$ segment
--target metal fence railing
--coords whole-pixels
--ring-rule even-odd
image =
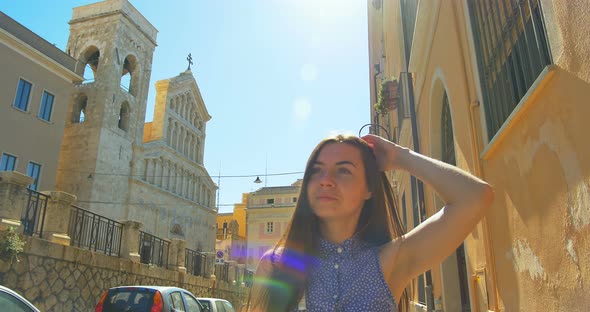
[[[43,231],[45,216],[49,196],[38,192],[31,189],[27,189],[27,200],[26,205],[21,216],[21,223],[23,227],[23,234],[31,236],[35,235],[41,237]]]
[[[227,263],[220,264],[216,264],[215,267],[215,274],[218,281],[222,281],[230,283],[233,280],[230,280],[229,272],[230,264],[226,262]]]
[[[161,267],[167,267],[170,242],[167,241],[155,236],[142,231],[140,231],[139,239],[140,263],[155,265]]]
[[[207,261],[207,256],[203,253],[186,248],[185,251],[185,265],[188,273],[196,276],[200,276],[206,278],[210,277],[208,273],[210,270],[210,264],[208,260]]]
[[[108,218],[96,214],[76,206],[72,205],[70,219],[68,234],[70,237],[70,245],[113,256],[120,256],[123,224]]]

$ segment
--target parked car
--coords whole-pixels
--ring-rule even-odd
[[[108,289],[101,297],[95,308],[95,312],[178,312],[182,311],[189,312],[197,312],[206,311],[202,305],[191,292],[181,288],[175,287],[151,286],[121,286]]]
[[[234,308],[230,302],[226,300],[217,298],[197,298],[198,301],[210,312],[235,312]]]
[[[0,285],[0,305],[2,311],[19,312],[39,312],[41,311],[23,297],[14,291],[6,287]]]

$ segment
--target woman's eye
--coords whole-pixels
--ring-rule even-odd
[[[338,173],[349,174],[352,172],[347,168],[343,167],[342,167],[338,169]]]
[[[320,172],[321,170],[321,168],[317,167],[313,167],[311,170],[311,174],[314,175]]]

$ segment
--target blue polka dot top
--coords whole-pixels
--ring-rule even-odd
[[[384,278],[379,259],[379,247],[370,247],[356,235],[340,244],[335,244],[321,238],[319,246],[320,257],[310,272],[306,292],[305,303],[308,312],[330,311],[353,312],[351,311],[397,312],[397,307],[394,298]]]

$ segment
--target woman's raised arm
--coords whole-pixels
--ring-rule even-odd
[[[486,182],[458,168],[412,151],[374,135],[368,135],[362,138],[373,147],[380,169],[384,171],[395,169],[404,170],[431,186],[445,203],[443,208],[401,238],[392,242],[385,253],[391,255],[391,260],[395,262],[395,267],[390,272],[395,275],[398,282],[408,281],[441,262],[455,250],[473,229],[482,218],[493,202],[493,190]]]

